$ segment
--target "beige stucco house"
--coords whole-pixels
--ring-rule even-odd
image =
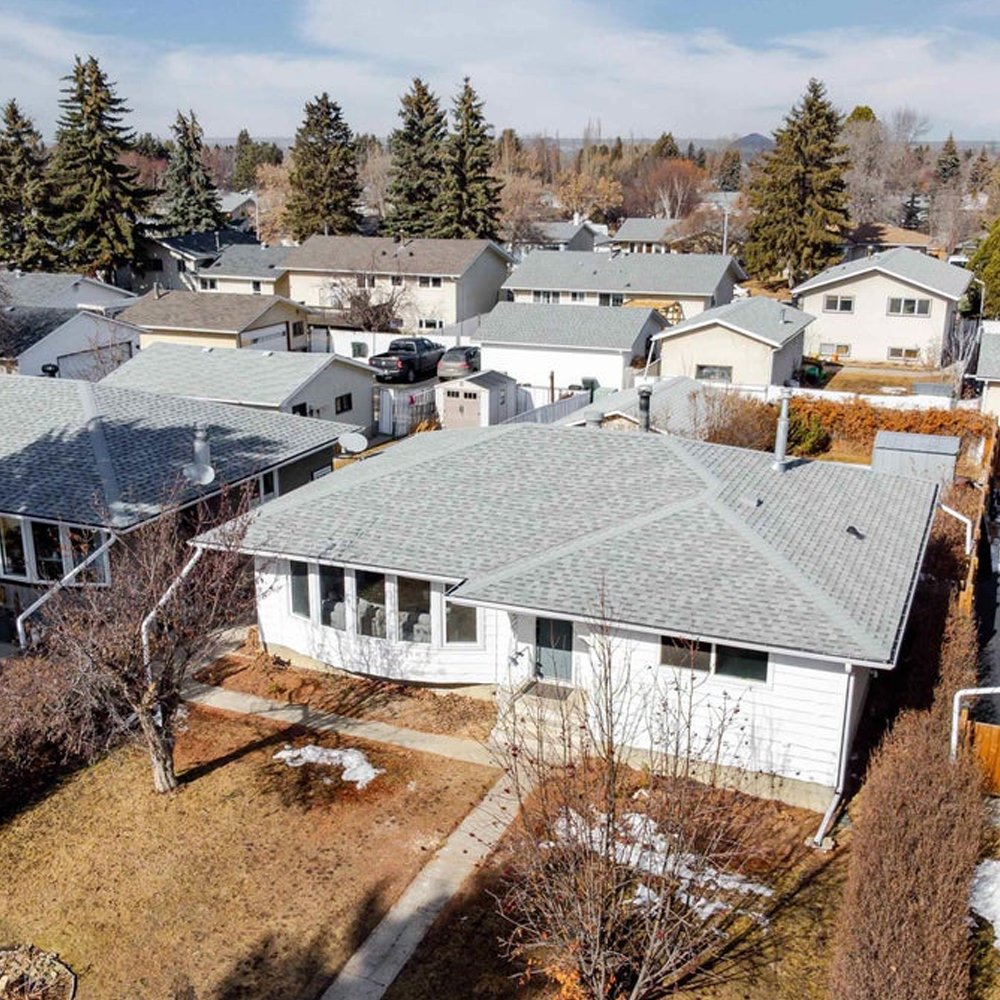
[[[499,291],[508,274],[512,258],[496,244],[486,240],[413,239],[405,240],[377,237],[313,235],[285,257],[282,265],[286,276],[288,297],[319,312],[313,319],[314,325],[322,325],[324,311],[334,326],[343,315],[346,296],[359,291],[370,293],[372,301],[385,301],[394,296],[397,300],[397,324],[400,331],[436,330],[488,312],[497,302]]]
[[[805,332],[813,320],[813,316],[769,298],[754,297],[741,299],[707,311],[655,335],[653,339],[659,348],[660,374],[667,376],[683,376],[700,380],[738,385],[784,385],[801,365]]]
[[[288,296],[288,281],[281,266],[293,247],[287,246],[271,246],[267,244],[252,244],[229,246],[213,261],[200,268],[197,273],[197,290],[244,294]]]
[[[119,315],[121,320],[142,328],[141,347],[160,341],[208,347],[251,348],[274,350],[307,350],[309,342],[308,310],[282,296],[170,290],[147,293]]]
[[[937,366],[943,362],[956,324],[958,304],[973,278],[970,272],[908,248],[902,247],[832,267],[793,289],[797,306],[817,317],[805,336],[806,355],[870,362],[920,362]]]

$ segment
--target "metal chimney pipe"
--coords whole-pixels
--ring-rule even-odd
[[[585,426],[590,429],[599,430],[601,429],[604,417],[604,413],[596,410],[588,410],[585,414]]]
[[[638,402],[640,421],[640,427],[643,432],[650,432],[650,402],[652,390],[649,386],[643,386],[638,389]]]
[[[786,453],[789,428],[789,404],[792,393],[790,388],[785,387],[781,389],[780,404],[780,411],[775,442],[774,459],[771,467],[777,471],[784,471],[787,463]]]

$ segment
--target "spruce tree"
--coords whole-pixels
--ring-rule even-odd
[[[92,55],[85,63],[77,57],[72,74],[64,78],[68,85],[63,90],[53,174],[58,190],[58,214],[51,225],[68,266],[113,280],[117,268],[138,261],[137,240],[141,219],[147,210],[149,194],[140,188],[135,171],[121,162],[121,155],[130,150],[134,134],[121,123],[129,110]]]
[[[439,225],[438,209],[445,172],[444,153],[446,138],[445,116],[437,98],[420,78],[415,78],[410,91],[403,96],[399,113],[403,125],[390,135],[389,144],[393,161],[392,176],[388,194],[392,207],[384,227],[391,233],[402,236],[419,237],[434,235]]]
[[[281,149],[273,142],[254,141],[245,128],[239,132],[235,146],[232,181],[233,189],[237,191],[250,190],[256,188],[256,176],[258,167],[264,164],[280,166],[284,158]]]
[[[784,271],[791,286],[840,259],[841,235],[848,225],[844,175],[847,165],[840,140],[841,116],[826,98],[823,83],[812,78],[800,104],[794,107],[774,135],[775,147],[761,156],[747,191],[753,212],[744,249],[746,264],[753,274],[764,279]]]
[[[445,145],[445,176],[438,208],[438,222],[434,234],[444,238],[464,238],[495,239],[499,228],[501,183],[492,175],[492,127],[484,119],[482,103],[466,76],[460,92],[453,102],[453,130]]]
[[[953,136],[950,132],[943,144],[935,165],[935,174],[937,181],[943,184],[947,184],[959,177],[961,169],[961,159]]]
[[[984,284],[985,291],[982,309],[984,317],[994,319],[1000,317],[1000,218],[998,218],[991,227],[986,237],[979,245],[969,262],[969,267]]]
[[[203,161],[203,132],[192,110],[188,119],[180,111],[172,128],[174,139],[166,175],[165,209],[162,223],[168,235],[213,230],[222,226],[224,219],[220,208],[218,192]]]
[[[286,219],[295,239],[300,240],[316,233],[339,235],[356,233],[361,222],[356,206],[361,194],[358,176],[357,153],[352,131],[344,120],[340,106],[325,92],[306,104],[303,123],[297,131],[292,154],[292,165],[289,177],[290,193],[286,206]]]
[[[15,101],[11,99],[3,109],[3,127],[0,133],[0,264],[25,270],[43,270],[53,262],[53,249],[48,240],[48,216],[51,212],[50,189],[46,179],[46,155],[40,134],[22,113]]]
[[[676,142],[671,132],[666,132],[661,135],[652,146],[650,151],[654,157],[664,159],[679,158],[680,152]]]
[[[742,178],[742,163],[739,150],[731,147],[724,150],[721,157],[716,177],[716,181],[720,190],[728,192],[734,192],[740,189]]]

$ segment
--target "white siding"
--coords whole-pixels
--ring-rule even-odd
[[[625,294],[623,307],[627,307],[630,303],[639,303],[650,308],[655,308],[677,302],[681,307],[683,320],[700,314],[713,305],[724,304],[724,302],[713,302],[711,296],[683,296],[656,294],[645,294],[631,295]],[[586,305],[600,307],[600,292],[584,292],[582,300],[573,302],[569,289],[552,289],[560,292],[559,305]],[[513,301],[520,303],[534,303],[534,290],[516,289],[513,290]],[[731,283],[729,284],[729,294],[731,299]],[[616,308],[609,305],[603,308]]]
[[[564,389],[571,385],[581,385],[584,377],[597,378],[600,385],[616,389],[630,388],[634,381],[634,371],[629,365],[632,354],[608,351],[563,349],[552,347],[534,347],[517,345],[483,344],[482,349],[482,369],[501,371],[519,382],[537,386],[548,386],[553,371],[556,389]]]
[[[79,313],[21,354],[18,360],[18,372],[23,375],[42,375],[42,365],[53,363],[60,366],[60,377],[93,379],[101,377],[126,360],[139,348],[141,331],[137,328],[93,313]]]
[[[732,368],[732,383],[739,385],[780,385],[790,378],[801,361],[803,339],[801,333],[777,351],[768,344],[732,330],[719,324],[660,340],[660,375],[696,377],[700,365],[723,366]]]
[[[371,372],[348,364],[334,362],[326,367],[289,399],[283,409],[290,413],[294,406],[305,402],[310,415],[323,419],[358,424],[368,433],[373,423],[373,376]],[[338,414],[336,410],[336,399],[348,393],[351,397],[351,408]]]

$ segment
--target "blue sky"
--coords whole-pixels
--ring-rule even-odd
[[[49,136],[57,116],[59,78],[69,70],[74,54],[95,54],[132,107],[135,128],[165,134],[177,108],[194,108],[210,136],[232,136],[244,125],[255,135],[291,136],[305,101],[324,89],[340,102],[354,129],[384,134],[394,126],[399,97],[414,75],[421,75],[446,100],[467,73],[471,76],[496,127],[577,136],[591,120],[607,135],[654,136],[667,129],[682,137],[714,138],[774,130],[813,74],[823,79],[834,102],[845,110],[867,102],[883,117],[906,105],[927,118],[929,139],[941,139],[950,131],[967,140],[1000,138],[1000,0],[798,0],[523,0],[175,0],[170,5],[136,0],[5,0],[0,7],[0,101],[14,96]]]

